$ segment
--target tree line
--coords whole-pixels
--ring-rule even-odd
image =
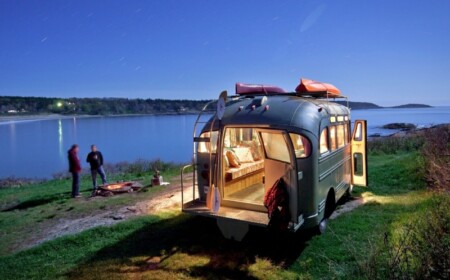
[[[210,100],[190,100],[184,99],[180,100],[158,99],[139,99],[117,98],[58,98],[36,97],[0,96],[0,114],[45,114],[54,113],[59,114],[100,115],[144,114],[173,114],[196,113],[202,110],[203,106]],[[372,103],[366,102],[360,102],[334,101],[340,104],[348,106],[353,109],[377,109],[382,107]],[[390,108],[415,108],[430,107],[429,105],[417,104],[407,104]],[[214,109],[214,106],[209,107]]]
[[[169,114],[192,113],[199,112],[209,100],[179,100],[157,99],[139,99],[117,98],[58,98],[36,97],[0,96],[0,114],[44,114],[53,113],[57,114],[102,115],[139,114]]]

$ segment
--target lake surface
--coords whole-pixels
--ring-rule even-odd
[[[177,115],[175,116],[137,116],[78,118],[46,120],[0,122],[0,178],[12,176],[34,178],[50,178],[53,174],[67,169],[67,151],[73,143],[77,143],[80,147],[80,157],[83,167],[87,166],[85,160],[91,144],[96,144],[104,156],[106,162],[134,161],[140,159],[158,159],[175,162],[189,162],[192,157],[192,139],[193,127],[197,115]],[[393,133],[393,131],[380,129],[381,125],[393,122],[410,122],[422,127],[443,123],[450,123],[450,107],[436,107],[432,108],[408,109],[386,109],[352,110],[352,120],[361,119],[366,119],[368,123],[369,134],[378,133],[385,135]]]

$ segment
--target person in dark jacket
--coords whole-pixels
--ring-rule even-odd
[[[78,154],[79,148],[77,144],[75,144],[68,150],[69,171],[72,175],[72,197],[75,198],[82,197],[79,193],[79,186],[80,178],[81,166],[80,161],[78,157]]]
[[[106,175],[103,168],[103,157],[101,152],[97,150],[97,148],[95,145],[91,145],[91,151],[88,155],[86,160],[90,165],[93,184],[93,196],[96,192],[97,188],[97,173],[100,174],[101,179],[103,184],[107,183],[106,179]]]

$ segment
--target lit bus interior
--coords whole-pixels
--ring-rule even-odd
[[[292,162],[293,158],[290,152],[288,143],[292,141],[292,146],[296,158],[300,158],[308,156],[311,150],[309,141],[303,136],[296,134],[287,134],[280,131],[255,128],[225,128],[223,155],[223,197],[225,201],[239,202],[247,205],[252,205],[254,210],[264,210],[263,205],[264,194],[278,179],[284,176],[293,170]],[[289,185],[290,178],[286,181]]]
[[[223,195],[224,199],[234,201],[262,205],[265,191],[264,182],[264,154],[262,149],[260,137],[255,129],[249,128],[227,128],[224,135],[223,162]]]
[[[288,134],[282,131],[259,128],[231,127],[226,127],[224,131],[222,154],[222,174],[219,185],[222,193],[223,201],[224,205],[246,209],[266,211],[263,205],[264,196],[266,191],[280,178],[292,171],[294,167],[292,163],[295,158],[303,158],[308,157],[311,151],[311,145],[308,139],[301,135],[292,133]],[[214,155],[216,154],[218,137],[217,131],[214,131],[211,136],[209,132],[202,133],[202,137],[211,137],[211,141]],[[210,147],[209,143],[200,143],[199,152],[204,153],[208,152]],[[290,143],[292,143],[293,153],[290,152]],[[289,185],[290,179],[285,180]]]

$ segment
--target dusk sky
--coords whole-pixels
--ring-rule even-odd
[[[324,1],[175,1],[171,0],[149,1],[22,1],[0,0],[0,95],[64,97],[108,97],[190,99],[213,99],[225,88],[233,95],[235,82],[262,83],[277,85],[293,92],[301,77],[332,83],[353,101],[366,101],[384,105],[395,105],[409,103],[424,103],[432,105],[450,105],[450,1],[444,0],[364,1],[360,0]]]

